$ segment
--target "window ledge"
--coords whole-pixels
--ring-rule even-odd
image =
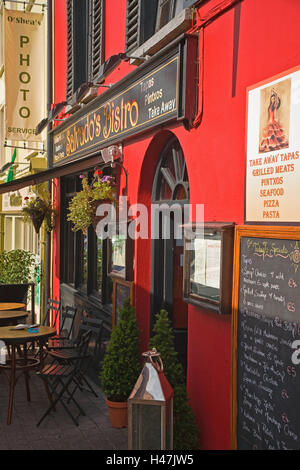
[[[190,8],[186,8],[180,12],[177,16],[170,21],[149,39],[138,48],[130,53],[130,55],[140,57],[148,55],[152,55],[156,53],[173,40],[192,26],[193,14],[194,9]],[[137,59],[131,61],[132,64],[137,65],[141,62]]]

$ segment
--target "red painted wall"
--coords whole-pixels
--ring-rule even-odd
[[[204,105],[202,122],[199,127],[188,132],[180,125],[169,129],[179,138],[186,159],[189,177],[191,202],[205,204],[205,221],[231,221],[241,225],[244,220],[245,125],[246,115],[246,87],[300,64],[300,37],[299,32],[300,0],[243,0],[240,5],[240,23],[238,28],[235,19],[235,8],[231,9],[206,26],[204,33]],[[217,315],[189,305],[188,356],[188,390],[193,408],[196,412],[200,431],[200,444],[203,449],[230,449],[230,400],[231,318]],[[124,165],[129,173],[128,188],[130,203],[140,202],[150,205],[153,177],[160,150],[169,134],[162,130],[124,144]],[[139,240],[136,245],[136,267],[135,271],[137,315],[141,329],[141,349],[146,348],[149,334],[151,259],[151,240]],[[55,101],[62,101],[65,91],[65,45],[66,31],[64,2],[55,0]],[[111,2],[106,1],[105,58],[124,50],[126,1],[119,0],[117,15]],[[122,63],[105,82],[114,83],[135,67]],[[220,0],[211,0],[199,7],[202,19],[212,7],[225,3]],[[54,284],[58,287],[56,268]],[[234,56],[234,49],[239,52]]]

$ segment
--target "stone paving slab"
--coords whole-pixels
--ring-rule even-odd
[[[2,371],[0,377],[0,450],[123,450],[127,450],[128,435],[127,428],[117,429],[111,427],[108,416],[108,412],[103,393],[99,386],[93,383],[93,387],[97,393],[97,397],[86,391],[82,392],[77,391],[75,397],[87,416],[79,416],[79,426],[75,425],[60,403],[58,404],[56,412],[51,412],[37,428],[36,424],[48,407],[49,403],[42,380],[31,371],[30,380],[31,402],[27,402],[24,377],[20,377],[16,385],[12,421],[11,425],[6,425],[8,401],[9,385],[6,377]]]

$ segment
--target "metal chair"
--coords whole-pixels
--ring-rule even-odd
[[[62,308],[61,315],[59,333],[59,335],[63,338],[69,339],[73,331],[74,323],[77,313],[77,308],[72,306],[67,305]]]
[[[63,344],[71,346],[73,345],[74,341],[71,340],[69,341],[71,335],[73,331],[75,319],[77,314],[77,308],[70,306],[66,306],[61,309],[61,315],[60,322],[59,333],[49,340],[47,344],[47,349],[53,349],[62,347]]]
[[[57,362],[64,365],[68,365],[72,363],[77,354],[77,348],[81,341],[82,336],[89,330],[91,333],[89,343],[87,349],[86,359],[85,364],[78,375],[78,386],[81,391],[86,390],[92,393],[97,397],[97,395],[89,381],[86,377],[87,371],[96,370],[97,366],[99,367],[101,357],[102,345],[101,341],[103,330],[103,320],[99,320],[94,318],[90,318],[86,317],[79,328],[78,335],[72,346],[59,348],[49,349],[48,352],[49,356],[54,360],[53,364]]]
[[[57,362],[49,364],[37,373],[45,383],[46,387],[48,387],[51,395],[49,397],[50,405],[37,424],[38,427],[48,414],[55,409],[59,401],[74,423],[78,426],[78,419],[80,415],[86,415],[74,396],[75,393],[78,388],[78,380],[81,380],[83,366],[87,356],[87,351],[92,332],[87,329],[81,336],[78,346],[74,352],[72,360],[69,363],[63,364]],[[79,414],[76,418],[70,410],[70,402],[74,403],[79,411]]]
[[[42,323],[43,326],[55,326],[57,325],[61,310],[61,302],[55,299],[49,298],[47,303],[45,315],[44,319]],[[34,353],[36,346],[34,340],[27,349],[30,350]],[[44,347],[44,358],[46,357],[47,353],[46,354],[46,350]],[[35,357],[36,357],[38,353],[36,352],[34,356]],[[56,339],[57,336],[52,337]]]
[[[44,326],[50,325],[48,326],[56,326],[59,318],[61,309],[61,305],[60,301],[53,299],[49,298],[47,304],[46,311],[43,323]]]

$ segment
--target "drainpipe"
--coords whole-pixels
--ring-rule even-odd
[[[51,110],[52,98],[52,31],[52,0],[47,0],[47,116]],[[50,232],[46,231],[46,245],[45,276],[45,287],[44,308],[44,312],[46,312],[47,302],[48,304],[48,298],[50,295],[50,268],[51,236]],[[51,124],[48,125],[47,140],[47,168],[52,168],[52,138],[49,132],[51,129]],[[49,180],[47,183],[47,190],[50,195],[51,193],[51,184]]]

